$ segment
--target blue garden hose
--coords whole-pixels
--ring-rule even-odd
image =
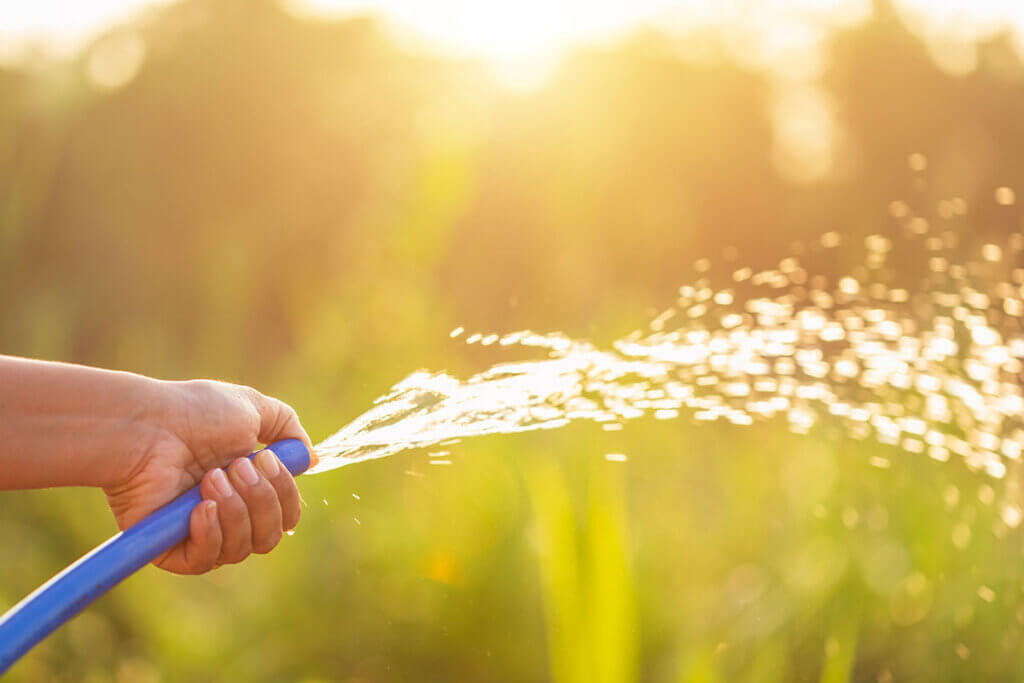
[[[191,512],[202,500],[198,484],[179,497],[124,531],[114,536],[70,565],[0,617],[0,676],[36,644],[95,600],[123,580],[187,538],[189,534]],[[310,467],[310,453],[302,442],[295,439],[285,439],[269,446],[292,475],[299,475]]]

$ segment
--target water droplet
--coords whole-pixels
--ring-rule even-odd
[[[982,256],[986,261],[993,262],[999,262],[1002,258],[1002,250],[997,244],[986,244],[982,246]]]
[[[1001,518],[1008,528],[1017,528],[1020,524],[1022,520],[1022,512],[1020,507],[1012,504],[1005,504],[1001,511]]]
[[[996,202],[1001,205],[1007,206],[1015,203],[1015,191],[1009,187],[1004,186],[996,189],[994,194]]]

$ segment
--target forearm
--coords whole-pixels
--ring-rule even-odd
[[[166,407],[166,383],[139,375],[74,365],[0,356],[0,489],[80,485],[102,486],[121,474],[118,470],[129,461],[131,450],[146,447],[159,437],[159,421],[154,417]]]

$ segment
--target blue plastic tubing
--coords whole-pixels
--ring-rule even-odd
[[[189,534],[191,512],[202,500],[198,484],[176,499],[94,549],[45,583],[0,618],[0,676],[36,644],[95,600],[127,577],[156,559],[161,554],[187,538]],[[301,474],[310,466],[310,454],[302,442],[294,439],[285,439],[269,446],[293,475]]]

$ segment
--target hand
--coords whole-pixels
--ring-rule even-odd
[[[201,481],[202,502],[194,509],[190,521],[190,537],[153,562],[164,570],[182,574],[201,574],[222,565],[240,562],[253,552],[266,554],[278,544],[284,531],[294,528],[300,518],[300,497],[293,478],[271,451],[263,450],[251,461],[245,457],[259,446],[288,437],[303,441],[312,454],[311,443],[292,408],[249,387],[204,380],[161,383],[165,395],[150,418],[149,440],[126,457],[122,478],[104,488],[111,509],[121,529],[127,528]]]

